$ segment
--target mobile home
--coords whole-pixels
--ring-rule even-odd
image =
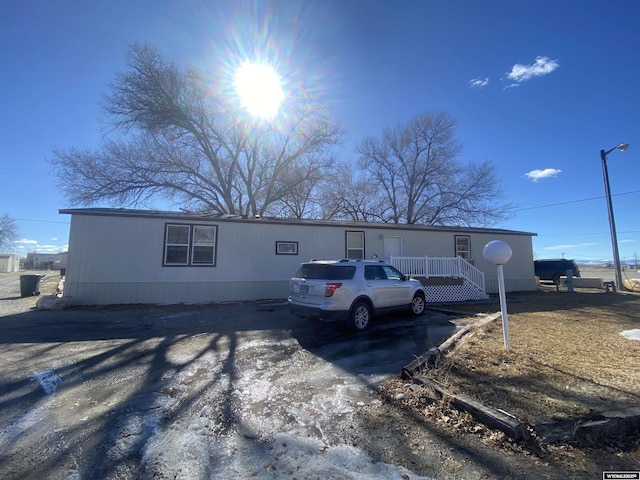
[[[61,209],[60,214],[72,215],[64,294],[73,297],[76,304],[112,304],[151,303],[155,304],[198,303],[287,298],[289,280],[301,262],[316,259],[362,258],[387,260],[399,265],[407,264],[406,259],[435,258],[463,261],[481,273],[484,291],[492,294],[498,290],[496,267],[483,259],[482,250],[491,240],[503,240],[512,247],[513,257],[504,267],[506,290],[511,291],[535,290],[536,286],[533,266],[532,233],[497,229],[452,227],[265,218],[250,218],[225,215],[207,216],[191,213],[99,208]],[[406,273],[423,276],[427,290],[441,288],[446,281],[427,271]],[[446,298],[453,302],[465,298]]]

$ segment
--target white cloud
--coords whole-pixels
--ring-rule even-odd
[[[68,245],[63,245],[41,244],[36,240],[26,239],[28,238],[24,238],[14,242],[14,248],[22,253],[25,251],[31,252],[46,253],[60,253],[64,252],[68,250]]]
[[[581,244],[569,244],[546,247],[545,246],[544,250],[563,250],[575,248],[580,248],[599,245],[599,243],[583,243]]]
[[[561,170],[552,168],[547,168],[543,170],[536,169],[529,172],[525,174],[525,175],[533,180],[533,182],[537,182],[541,179],[558,176],[557,175],[562,172]]]
[[[60,253],[62,252],[64,247],[63,247],[56,245],[40,245],[40,244],[36,246],[38,247],[31,249],[35,252],[42,253]]]
[[[507,74],[507,78],[518,83],[537,77],[546,75],[551,73],[559,67],[559,64],[557,60],[553,60],[547,57],[538,56],[533,64],[529,65],[516,64],[512,67],[512,71]]]
[[[51,241],[56,241],[59,239],[57,237],[53,237],[52,236]]]
[[[17,240],[14,243],[18,245],[37,245],[38,243],[38,241],[24,238],[25,239]]]
[[[473,79],[468,82],[471,87],[477,88],[481,88],[489,84],[489,79],[488,77],[486,78],[479,78]]]

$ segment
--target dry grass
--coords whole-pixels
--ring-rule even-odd
[[[464,393],[486,404],[506,411],[533,425],[557,419],[573,419],[587,414],[638,405],[640,400],[640,341],[627,339],[619,334],[625,330],[640,329],[640,293],[605,293],[601,290],[580,290],[575,293],[557,292],[554,287],[541,287],[538,291],[514,294],[507,298],[511,351],[506,353],[500,318],[476,330],[456,347],[437,368],[421,374],[437,379],[455,393]],[[640,431],[630,437],[573,441],[557,445],[547,445],[539,439],[516,445],[500,432],[489,429],[475,421],[467,414],[455,411],[449,404],[427,389],[415,390],[398,378],[384,384],[381,389],[383,397],[412,411],[414,415],[447,430],[451,436],[472,437],[483,444],[507,453],[504,458],[519,461],[512,454],[521,454],[567,473],[558,477],[549,472],[548,478],[597,478],[606,470],[640,470]],[[491,314],[501,311],[497,303],[456,306],[471,315],[460,319],[459,323],[475,323],[479,319],[474,314]]]
[[[640,295],[636,293],[605,293],[601,290],[585,290],[574,293],[556,292],[554,288],[542,288],[538,291],[519,294],[507,300],[511,351],[505,351],[502,325],[499,319],[476,332],[454,350],[447,360],[447,368],[441,369],[452,388],[463,391],[492,406],[503,409],[532,424],[546,422],[556,417],[565,418],[584,415],[594,411],[610,410],[638,404],[640,400],[640,342],[628,339],[620,335],[623,330],[640,329]],[[498,304],[462,307],[471,313],[496,312],[500,309]]]

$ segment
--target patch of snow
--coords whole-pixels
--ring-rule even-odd
[[[227,439],[228,445],[221,445],[213,452],[212,478],[225,477],[275,479],[313,478],[354,480],[393,479],[431,480],[428,477],[418,476],[404,467],[373,461],[366,453],[356,447],[345,445],[336,445],[330,446],[318,439],[301,437],[286,433],[278,433],[271,443],[257,443],[241,435],[235,435]]]
[[[640,329],[630,329],[632,330],[627,330],[620,332],[620,335],[631,340],[640,340]]]
[[[62,383],[62,379],[53,371],[43,371],[35,374],[34,377],[40,384],[43,389],[47,395],[50,395],[56,393],[59,384]]]
[[[107,450],[107,455],[111,460],[120,461],[148,448],[150,440],[160,433],[164,421],[169,418],[178,405],[178,401],[162,394],[141,394],[132,399],[127,405],[127,411],[119,417],[115,428],[111,433],[111,440]]]
[[[50,429],[53,423],[51,415],[48,409],[52,401],[52,397],[46,397],[36,403],[32,408],[25,412],[10,418],[0,424],[0,449],[11,449],[15,448],[16,442],[24,436],[32,435],[37,436]]]
[[[195,420],[186,430],[176,425],[162,431],[150,438],[143,450],[142,460],[141,464],[150,478],[155,476],[155,472],[160,472],[178,480],[188,480],[198,478],[206,478],[210,460],[208,440],[210,433],[206,424],[200,425]]]

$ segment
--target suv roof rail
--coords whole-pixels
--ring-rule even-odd
[[[373,260],[361,259],[357,259],[341,258],[343,259],[337,260],[338,263],[357,262],[364,262],[362,261],[369,262],[373,262],[384,263],[384,264],[388,263],[387,261],[382,259],[378,260],[372,259]],[[309,262],[320,262],[324,261],[331,262],[336,262],[336,260],[316,259],[310,259]]]

